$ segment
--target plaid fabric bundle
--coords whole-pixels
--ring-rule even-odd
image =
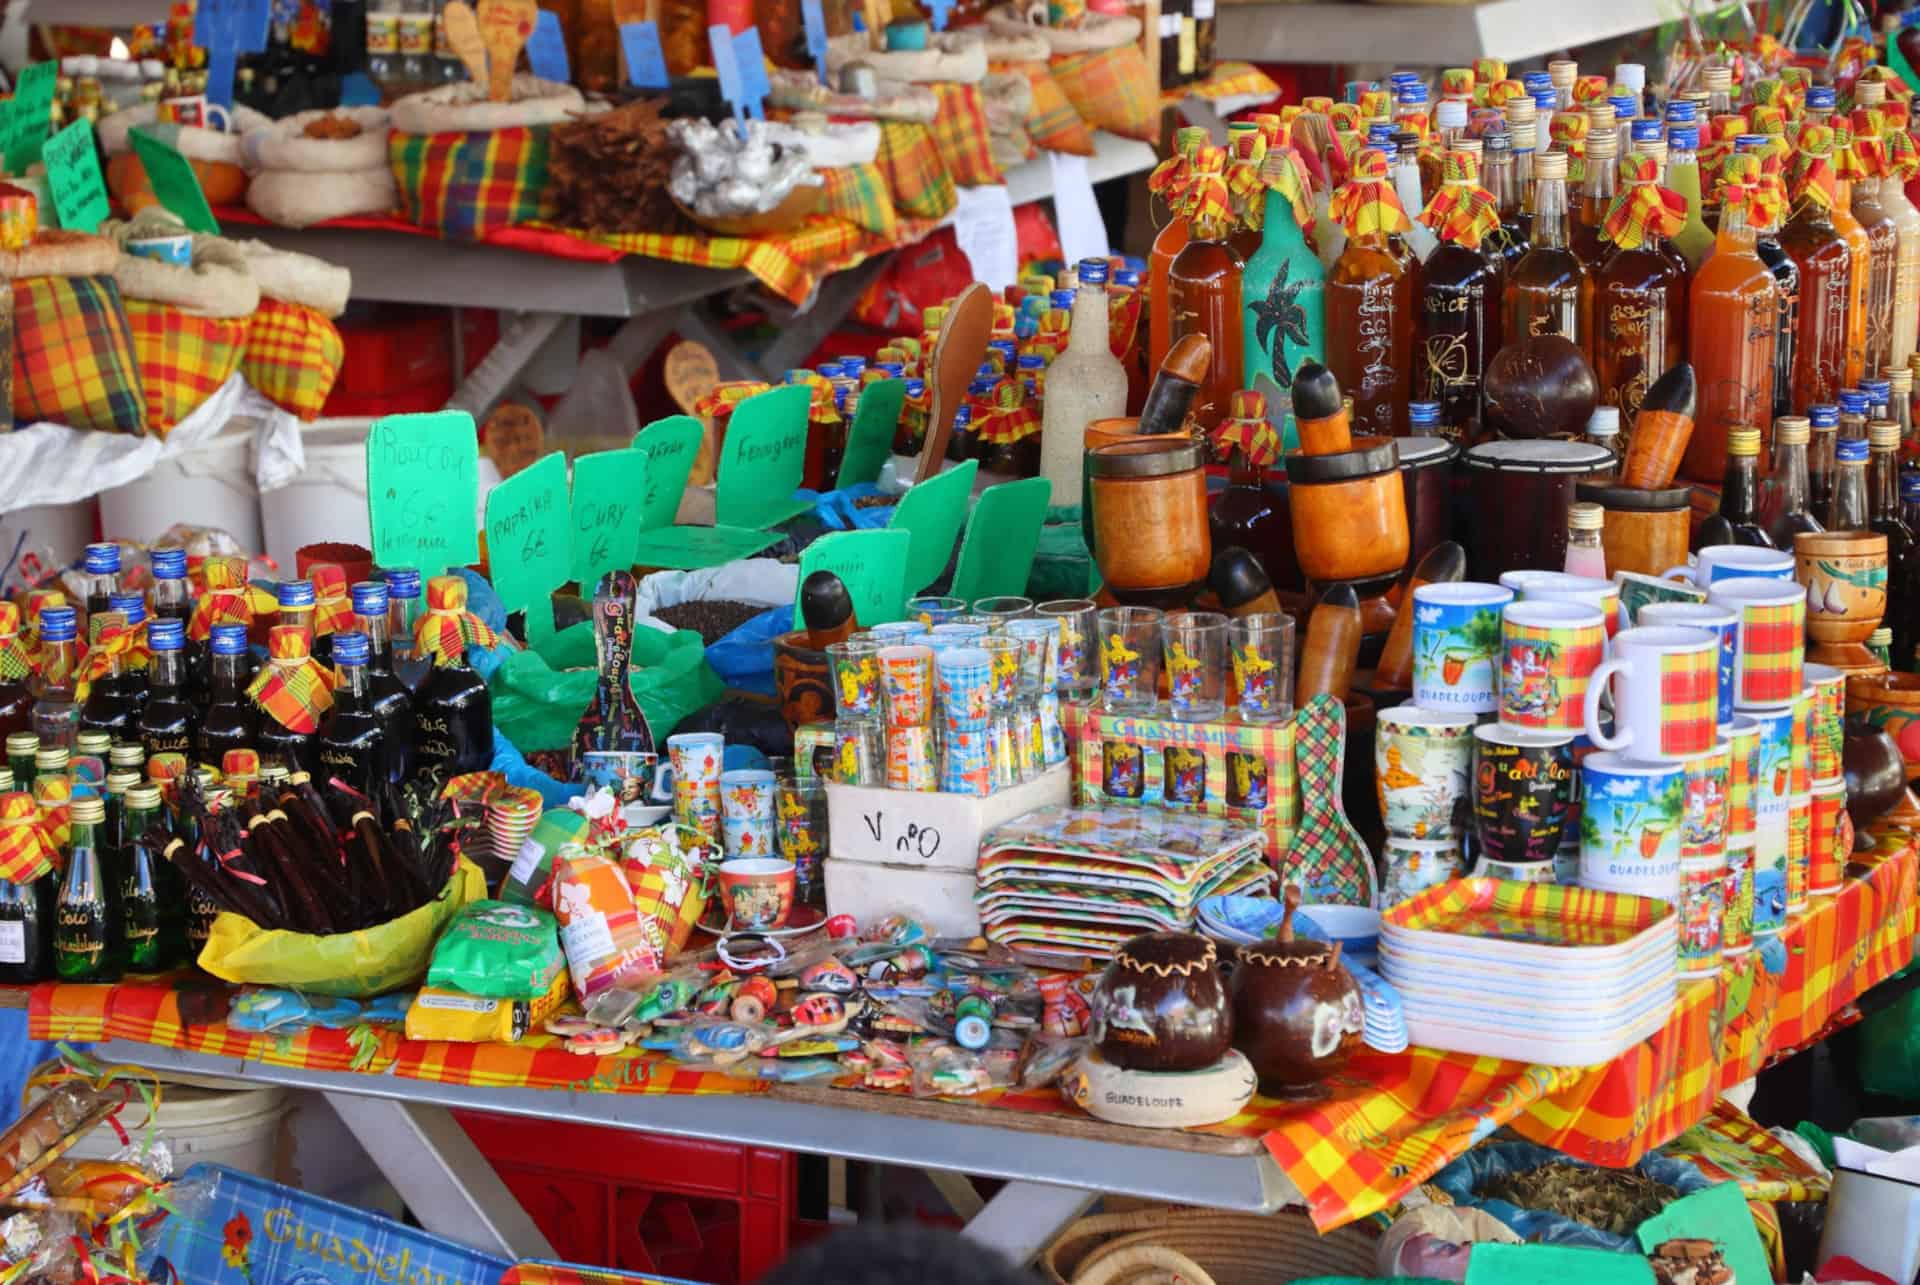
[[[1264,469],[1278,465],[1282,455],[1281,441],[1268,418],[1265,398],[1261,393],[1251,390],[1235,390],[1230,395],[1229,414],[1213,432],[1216,455],[1223,459],[1230,458],[1232,451],[1238,449],[1251,464]]]
[[[1737,680],[1737,701],[1743,705],[1780,705],[1794,700],[1803,689],[1804,599],[1776,605],[1744,605],[1741,615]]]
[[[941,82],[929,85],[938,101],[938,113],[928,128],[934,146],[954,183],[959,186],[987,186],[1000,184],[1004,178],[993,158],[984,103],[979,86]]]
[[[1798,152],[1790,184],[1791,197],[1796,206],[1803,202],[1811,202],[1824,210],[1832,210],[1835,200],[1835,173],[1830,158],[1834,142],[1834,132],[1829,126],[1808,124],[1801,128],[1798,140]]]
[[[202,567],[204,589],[188,622],[188,636],[196,641],[207,642],[215,625],[236,624],[251,628],[256,610],[277,610],[277,603],[272,596],[253,588],[246,579],[246,560],[237,556],[216,556],[207,558]]]
[[[1041,427],[1040,417],[1034,407],[1026,402],[1025,391],[1019,380],[1011,377],[1002,377],[995,384],[983,407],[975,412],[974,420],[979,440],[994,445],[1010,445],[1039,432]]]
[[[1418,216],[1420,222],[1434,231],[1441,240],[1457,243],[1469,249],[1478,249],[1485,236],[1499,226],[1498,207],[1491,193],[1479,183],[1475,156],[1465,151],[1450,151],[1444,154],[1442,184]]]
[[[53,870],[57,854],[50,846],[41,827],[39,814],[31,794],[22,791],[0,794],[0,880],[16,884],[28,884]]]
[[[1123,136],[1152,142],[1157,138],[1161,106],[1157,89],[1140,48],[1132,43],[1107,50],[1061,56],[1050,61],[1052,74],[1081,118],[1095,128],[1102,128]]]
[[[432,656],[436,665],[449,664],[463,656],[468,645],[477,645],[490,648],[498,646],[500,638],[488,626],[466,610],[468,595],[466,581],[459,576],[439,576],[430,578],[427,593],[427,610],[416,626],[415,641],[416,653]]]
[[[163,438],[179,421],[199,407],[238,370],[247,344],[249,318],[215,318],[192,315],[169,305],[130,299],[125,301],[125,311],[140,364],[146,401],[149,431]]]
[[[1687,206],[1683,197],[1659,185],[1659,164],[1652,156],[1636,152],[1619,160],[1618,191],[1604,219],[1603,228],[1609,240],[1621,249],[1634,249],[1644,244],[1650,234],[1671,238],[1686,222]]]
[[[312,308],[263,296],[249,326],[241,371],[251,385],[276,405],[310,423],[318,416],[344,362],[344,343],[333,322]]]
[[[489,232],[540,217],[547,176],[550,127],[544,125],[497,130],[410,135],[395,131],[389,139],[389,161],[399,190],[404,218],[449,238],[479,239]]]
[[[820,171],[825,181],[816,205],[817,213],[845,220],[864,230],[891,240],[897,239],[899,221],[885,177],[875,162],[857,165],[831,168]]]
[[[24,679],[33,669],[31,654],[21,636],[21,618],[19,606],[10,601],[0,600],[0,681]]]
[[[955,181],[932,137],[930,126],[916,122],[881,121],[881,141],[875,162],[885,176],[897,209],[908,216],[925,219],[940,219],[951,213],[957,203]]]
[[[331,687],[323,668],[310,657],[308,641],[304,630],[297,626],[274,626],[269,632],[269,662],[250,683],[247,693],[264,713],[291,731],[310,734],[318,729],[321,717],[332,707]]]
[[[1775,166],[1770,169],[1756,155],[1735,153],[1728,156],[1719,177],[1719,198],[1723,208],[1741,208],[1749,226],[1758,229],[1772,229],[1783,225],[1787,214],[1787,201],[1784,187]]]
[[[24,278],[13,282],[14,332],[12,407],[17,422],[51,421],[75,428],[139,434],[147,431],[147,408],[141,380],[141,365],[117,283],[109,277],[48,277]]]
[[[1410,224],[1389,177],[1385,153],[1373,148],[1362,148],[1355,156],[1348,180],[1333,194],[1329,211],[1330,217],[1344,227],[1350,237],[1379,232],[1405,232]]]
[[[314,563],[309,568],[308,577],[313,585],[316,601],[313,619],[313,632],[316,637],[330,636],[336,633],[355,631],[356,625],[344,569],[333,563]]]
[[[1660,727],[1660,753],[1670,756],[1700,753],[1714,747],[1717,735],[1717,651],[1706,651],[1663,654],[1660,663],[1660,694],[1663,716]]]
[[[1045,63],[995,65],[995,70],[1020,72],[1026,76],[1031,90],[1032,106],[1024,123],[1026,131],[1035,144],[1045,149],[1085,156],[1093,155],[1094,148],[1092,133]]]
[[[1109,285],[1109,345],[1116,358],[1126,363],[1136,344],[1143,303],[1143,290],[1122,286],[1117,287]]]
[[[99,613],[91,623],[97,623],[98,631],[76,674],[75,699],[84,703],[96,681],[124,672],[130,668],[131,653],[136,641],[136,629],[128,625],[124,613]]]
[[[53,863],[57,869],[65,863],[62,855],[68,848],[71,838],[70,810],[72,795],[72,779],[67,775],[44,775],[37,776],[33,784],[32,795],[39,818],[41,834],[54,850]]]

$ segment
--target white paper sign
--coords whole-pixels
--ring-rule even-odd
[[[1016,281],[1018,274],[1018,241],[1008,189],[1004,186],[962,187],[957,190],[958,200],[952,216],[958,245],[969,261],[976,280],[997,292]]]
[[[1049,150],[1047,154],[1051,163],[1057,228],[1065,260],[1070,263],[1089,257],[1106,258],[1110,253],[1106,227],[1100,213],[1089,176],[1085,157]]]

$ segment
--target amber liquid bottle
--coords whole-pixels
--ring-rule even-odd
[[[1846,382],[1846,360],[1850,322],[1851,252],[1819,198],[1802,195],[1778,239],[1798,270],[1800,287],[1798,327],[1795,342],[1792,402],[1795,415],[1807,415],[1813,405],[1834,403]]]
[[[1780,241],[1781,222],[1777,219],[1766,227],[1756,226],[1756,251],[1774,277],[1779,296],[1776,318],[1773,362],[1772,417],[1777,418],[1794,413],[1793,392],[1800,303],[1800,269]],[[1741,135],[1737,140],[1736,146],[1743,152],[1766,146],[1766,135]],[[1769,466],[1769,452],[1763,450],[1763,470]]]
[[[1570,247],[1566,185],[1566,156],[1562,153],[1536,153],[1533,162],[1535,179],[1531,247],[1513,268],[1507,284],[1507,305],[1503,328],[1505,343],[1515,344],[1530,336],[1559,334],[1590,353],[1590,343],[1583,324],[1581,303],[1587,280],[1585,270]]]
[[[1604,230],[1605,219],[1617,192],[1617,170],[1616,137],[1610,129],[1606,132],[1591,134],[1587,140],[1585,177],[1575,208],[1571,229],[1572,249],[1587,271],[1590,284],[1595,282],[1614,249]],[[1593,319],[1598,315],[1589,307],[1589,325],[1595,327],[1595,333],[1604,333],[1604,325]]]
[[[1647,231],[1638,245],[1615,247],[1593,281],[1593,361],[1601,404],[1619,407],[1623,421],[1631,423],[1650,384],[1683,359],[1687,329],[1688,292],[1686,279],[1666,250],[1666,238],[1656,230]],[[1657,168],[1650,157],[1639,156],[1644,168],[1633,186],[1656,184]]]
[[[1356,429],[1375,435],[1405,435],[1407,403],[1411,400],[1415,267],[1411,254],[1390,234],[1374,232],[1351,237],[1329,275],[1326,289],[1327,361],[1341,387],[1350,391],[1354,401],[1353,417]]]
[[[1865,232],[1869,249],[1869,267],[1866,294],[1865,375],[1878,376],[1885,372],[1891,361],[1896,288],[1898,230],[1891,213],[1882,205],[1880,197],[1881,177],[1870,175],[1852,183],[1851,213]]]
[[[1846,355],[1842,388],[1856,388],[1867,373],[1868,293],[1872,264],[1872,243],[1865,229],[1851,212],[1852,183],[1836,179],[1834,203],[1831,215],[1833,227],[1849,248],[1849,271],[1847,297]]]
[[[1157,234],[1150,250],[1148,268],[1148,296],[1149,300],[1147,366],[1148,372],[1157,371],[1172,341],[1170,313],[1167,306],[1168,275],[1173,261],[1187,242],[1188,227],[1185,219],[1174,212]],[[1194,154],[1207,143],[1207,130],[1199,127],[1184,127],[1175,132],[1175,148],[1180,158],[1190,165]]]
[[[1489,233],[1483,242],[1483,249],[1501,259],[1503,280],[1510,278],[1513,268],[1529,247],[1527,228],[1523,221],[1522,198],[1516,174],[1511,144],[1503,129],[1496,128],[1483,138],[1482,183],[1495,199],[1500,215],[1500,226]]]
[[[1188,218],[1188,240],[1169,267],[1167,307],[1173,343],[1188,334],[1201,334],[1211,341],[1210,365],[1190,411],[1196,423],[1209,433],[1227,416],[1231,395],[1242,383],[1244,326],[1242,284],[1245,262],[1227,239],[1231,226],[1224,212],[1196,208]],[[1206,148],[1202,154],[1211,153],[1216,167],[1201,173],[1217,177],[1217,149]]]
[[[1437,247],[1420,268],[1420,307],[1414,347],[1419,367],[1415,383],[1420,398],[1440,405],[1440,433],[1470,446],[1480,438],[1481,383],[1487,363],[1501,347],[1505,262],[1484,240],[1477,247],[1464,244],[1441,228]],[[1451,168],[1455,184],[1472,186],[1475,176],[1455,162]]]
[[[1697,481],[1716,481],[1725,471],[1729,436],[1735,428],[1766,423],[1771,410],[1773,340],[1779,297],[1774,278],[1755,250],[1755,231],[1748,225],[1744,200],[1725,200],[1713,254],[1702,263],[1691,284],[1689,357],[1695,369],[1698,389],[1694,428],[1683,463],[1683,474]]]

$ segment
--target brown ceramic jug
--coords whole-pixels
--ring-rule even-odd
[[[1361,1044],[1364,1016],[1359,988],[1339,959],[1340,945],[1295,939],[1291,923],[1301,895],[1297,886],[1287,888],[1285,912],[1276,939],[1239,947],[1231,985],[1235,1047],[1247,1056],[1258,1077],[1261,1094],[1277,1098],[1306,1101],[1326,1096],[1325,1079],[1341,1069]]]

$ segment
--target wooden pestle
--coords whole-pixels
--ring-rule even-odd
[[[1316,695],[1328,693],[1345,703],[1358,659],[1362,630],[1361,614],[1357,595],[1351,584],[1340,582],[1327,586],[1309,615],[1305,639],[1301,648],[1296,684],[1296,706],[1303,706]]]
[[[1422,584],[1464,581],[1467,564],[1465,551],[1457,542],[1445,541],[1431,548],[1414,569],[1403,589],[1396,615],[1375,668],[1375,686],[1382,690],[1405,690],[1411,687],[1413,624],[1413,592]]]

